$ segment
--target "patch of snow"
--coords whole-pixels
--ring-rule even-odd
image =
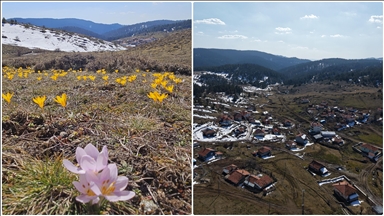
[[[102,51],[111,51],[126,50],[123,46],[118,45],[114,45],[112,42],[104,41],[97,39],[94,41],[89,40],[87,37],[83,37],[74,33],[67,33],[36,27],[25,28],[24,26],[18,24],[16,25],[12,25],[7,23],[2,26],[2,36],[6,36],[8,38],[2,38],[2,44],[12,45],[30,48],[37,48],[54,51],[54,50],[59,49],[62,51],[70,52],[75,51],[81,52]]]

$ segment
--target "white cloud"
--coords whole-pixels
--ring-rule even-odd
[[[321,35],[322,38],[326,37],[326,35]]]
[[[303,50],[307,50],[310,48],[301,46],[295,46],[297,47],[292,47],[292,49],[298,49]]]
[[[224,30],[226,31],[220,31],[217,33],[222,34],[227,34],[230,33],[228,34],[238,33],[238,30],[230,31]]]
[[[284,43],[284,41],[280,40],[279,39],[278,43]]]
[[[306,15],[302,17],[299,18],[301,19],[318,19],[319,17],[315,15],[311,14],[312,15]]]
[[[243,35],[224,35],[217,38],[222,39],[246,39],[249,38]]]
[[[345,36],[338,34],[334,34],[336,35],[330,35],[330,37],[335,38],[341,38],[345,37]]]
[[[201,35],[199,36],[204,35],[204,32],[200,31],[199,31],[194,34],[199,35]]]
[[[278,28],[274,28],[278,31],[274,33],[277,34],[288,34],[292,33],[292,31],[291,33],[292,29],[288,27],[283,28],[285,27],[276,27]]]
[[[218,25],[225,25],[225,23],[221,20],[217,18],[210,18],[201,20],[196,20],[193,22],[197,24],[199,23],[203,24]]]
[[[381,29],[381,27],[379,26],[377,26],[377,29]]]
[[[255,39],[254,42],[263,42],[259,39]]]
[[[340,12],[343,14],[347,16],[355,16],[358,14],[354,12],[345,11],[347,12]]]
[[[372,23],[383,23],[383,15],[372,15],[368,21]]]

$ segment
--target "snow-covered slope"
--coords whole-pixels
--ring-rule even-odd
[[[39,27],[33,26],[26,28],[22,25],[11,25],[7,23],[2,25],[2,44],[14,45],[19,46],[30,48],[38,48],[48,50],[57,50],[70,52],[73,51],[85,52],[98,51],[112,51],[125,50],[126,48],[118,45],[114,45],[113,43],[97,39],[90,39],[74,33],[62,32],[57,31],[53,30],[45,29]]]

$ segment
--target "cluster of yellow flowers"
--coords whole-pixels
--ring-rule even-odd
[[[36,79],[40,81],[45,77],[52,79],[53,81],[57,81],[61,77],[66,77],[69,73],[74,75],[79,81],[87,81],[85,80],[95,81],[97,77],[83,72],[88,72],[81,69],[75,70],[71,68],[66,71],[64,70],[58,70],[54,69],[50,70],[37,71],[37,73],[30,67],[24,69],[21,67],[17,69],[5,66],[2,69],[4,78],[10,80],[14,79],[15,74],[22,79],[28,78],[32,74],[37,74]],[[149,92],[147,96],[157,102],[163,102],[164,99],[167,98],[169,93],[173,93],[176,85],[182,82],[182,79],[178,78],[171,72],[166,72],[162,73],[153,73],[154,81],[149,85],[155,90]],[[127,82],[133,83],[139,76],[142,83],[147,83],[150,78],[145,72],[149,73],[149,70],[144,71],[140,74],[136,74],[128,76],[122,76],[115,79],[115,82],[122,86],[126,86]],[[53,100],[62,106],[66,108],[67,102],[67,96],[65,93],[60,96],[56,96]],[[37,104],[39,107],[43,108],[47,98],[45,95],[33,98],[33,102]],[[110,78],[105,69],[100,69],[96,71],[96,73],[102,75],[102,80],[104,80],[107,85]],[[14,94],[10,92],[6,93],[7,94],[2,93],[2,98],[9,104]],[[139,73],[141,72],[138,68],[134,72]],[[115,69],[114,73],[119,73],[119,70]]]
[[[61,105],[62,107],[66,107],[67,103],[67,97],[66,93],[64,93],[60,96],[56,96],[54,99],[54,101]],[[32,99],[34,103],[36,103],[39,107],[43,109],[45,104],[46,98],[48,98],[44,95],[45,96],[38,96]],[[5,94],[3,92],[2,94],[2,98],[8,103],[10,103],[13,95],[14,94],[9,92]]]
[[[162,87],[165,90],[170,93],[172,93],[174,89],[174,85],[170,85],[168,81],[172,81],[175,84],[181,83],[183,81],[179,78],[175,78],[177,77],[172,73],[170,72],[166,72],[164,73],[153,73],[153,76],[157,78],[151,83],[151,87],[156,90],[153,90],[155,91],[149,93],[148,96],[149,98],[153,99],[153,100],[161,103],[166,97],[167,99],[168,94],[164,93],[160,93],[162,89],[158,89],[158,87]]]

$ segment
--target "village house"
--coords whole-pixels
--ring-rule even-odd
[[[274,127],[272,131],[272,134],[277,135],[281,135],[280,130],[278,128]]]
[[[309,165],[308,167],[310,171],[311,171],[322,176],[326,175],[327,173],[328,175],[328,171],[324,165],[319,162],[315,160],[313,160]]]
[[[311,126],[310,132],[313,134],[317,134],[321,132],[323,125],[321,123],[317,122],[313,122],[312,121]]]
[[[264,129],[256,129],[254,133],[254,136],[257,137],[264,137],[265,136],[265,132]]]
[[[241,126],[237,128],[234,130],[234,133],[236,137],[246,132],[246,127],[245,126]]]
[[[335,196],[339,198],[343,201],[347,203],[350,203],[354,201],[358,200],[358,194],[356,189],[346,181],[342,181],[335,184],[333,184]]]
[[[291,127],[292,126],[292,122],[290,120],[286,120],[284,123],[284,127]]]
[[[224,114],[219,121],[220,126],[227,127],[225,126],[230,126],[232,124],[232,120],[229,115]]]
[[[246,177],[250,175],[251,174],[247,171],[242,169],[238,169],[234,171],[225,179],[228,181],[236,186],[237,186],[243,183]]]
[[[202,130],[203,137],[210,138],[215,137],[216,133],[216,131],[210,128],[205,128],[207,129]]]
[[[198,152],[198,158],[203,161],[207,161],[208,160],[215,156],[215,150],[210,148],[204,148],[204,149]]]
[[[234,171],[238,169],[238,167],[236,165],[232,164],[230,165],[229,165],[223,168],[223,174],[227,175],[232,173]]]
[[[301,104],[305,104],[310,103],[310,100],[306,98],[302,99],[301,100]]]
[[[337,123],[334,127],[334,128],[336,131],[340,131],[345,129],[348,127],[344,124]]]
[[[380,156],[381,156],[382,152],[376,147],[372,145],[365,143],[363,143],[360,147],[360,149],[365,156],[374,161],[377,161]]]
[[[344,145],[344,140],[338,136],[337,136],[333,138],[332,139],[332,143],[338,145]]]
[[[265,174],[261,174],[257,176],[255,175],[251,175],[246,178],[244,182],[244,185],[252,189],[255,189],[259,191],[263,190],[265,188],[273,183],[273,179],[269,176]]]
[[[295,141],[290,140],[288,141],[287,141],[285,145],[287,149],[292,150],[293,149],[297,149],[297,145]]]
[[[263,148],[258,149],[258,150],[256,154],[257,155],[262,158],[264,157],[271,156],[271,151],[272,149],[266,146],[261,147]]]
[[[297,144],[304,145],[304,146],[308,143],[308,139],[306,135],[301,133],[297,135],[295,139],[295,141]]]

